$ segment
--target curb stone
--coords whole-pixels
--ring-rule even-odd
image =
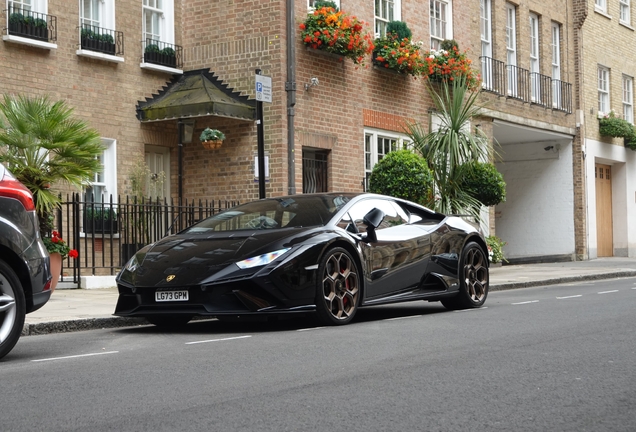
[[[628,277],[636,277],[636,270],[627,270],[608,273],[579,276],[573,276],[545,279],[545,280],[517,282],[501,283],[489,286],[489,291],[500,291],[513,289],[533,287],[549,285],[554,285],[566,283],[577,282],[592,280],[614,279]]]

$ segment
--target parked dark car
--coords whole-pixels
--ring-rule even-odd
[[[167,237],[138,251],[117,276],[119,296],[114,315],[144,317],[156,325],[184,324],[194,316],[214,316],[218,317],[316,312],[323,324],[336,325],[349,323],[359,307],[414,300],[439,301],[449,309],[474,308],[484,305],[488,292],[489,275],[487,246],[483,237],[475,227],[461,218],[440,214],[414,203],[382,195],[347,193],[327,193],[289,196],[260,200],[238,206],[208,218],[175,235]]]
[[[50,288],[51,280],[49,255],[40,237],[38,221],[31,192],[10,173],[4,166],[0,163],[0,359],[9,353],[18,341],[22,331],[26,314],[41,308],[49,299],[51,294]]]

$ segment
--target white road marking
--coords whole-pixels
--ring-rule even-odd
[[[559,299],[566,299],[582,297],[582,295],[573,295],[572,296],[558,297],[555,298]]]
[[[389,321],[400,320],[414,318],[423,316],[421,315],[412,315],[414,316],[399,317],[391,318],[383,320],[384,321]]]
[[[531,300],[533,301],[529,301],[514,303],[511,304],[513,305],[521,305],[533,303],[537,303],[540,301],[538,300]]]
[[[325,327],[314,327],[312,328],[307,328],[299,329],[296,331],[300,332],[305,331],[317,330],[327,328]]]
[[[244,336],[233,337],[216,339],[190,342],[185,343],[186,345],[195,344],[207,343],[211,342],[224,341],[241,339],[253,337],[250,335],[246,335]]]
[[[455,312],[465,312],[476,311],[484,309],[486,309],[489,307],[479,307],[481,308],[477,308],[465,309],[452,311]]]
[[[596,294],[604,294],[617,292],[620,290],[609,290],[611,291],[605,291],[599,292]]]
[[[69,359],[85,357],[96,356],[101,355],[118,353],[120,351],[111,351],[109,352],[104,352],[85,354],[79,355],[67,356],[51,358],[32,360],[30,361],[35,362],[51,361],[58,360]]]

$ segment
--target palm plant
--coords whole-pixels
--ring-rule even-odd
[[[469,127],[470,120],[480,114],[480,109],[476,102],[480,92],[469,87],[465,77],[461,76],[456,79],[439,83],[428,83],[428,89],[437,111],[436,115],[440,124],[436,130],[426,132],[420,124],[414,123],[407,125],[408,134],[413,141],[415,149],[427,160],[433,174],[434,189],[433,200],[429,205],[437,211],[449,214],[467,213],[478,219],[481,203],[462,188],[462,179],[470,168],[470,161],[490,160],[493,155],[486,135],[478,129],[471,131]]]
[[[81,188],[94,178],[94,174],[102,169],[99,157],[103,151],[99,133],[84,122],[73,117],[73,110],[62,101],[52,102],[47,96],[41,97],[12,96],[6,95],[0,102],[0,160],[33,194],[43,237],[52,229],[53,212],[60,202],[58,195],[51,189],[51,184],[64,183]]]

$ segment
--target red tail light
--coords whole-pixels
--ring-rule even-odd
[[[33,211],[35,208],[32,194],[26,187],[12,176],[12,175],[5,171],[4,177],[0,181],[0,196],[12,198],[19,200],[23,205],[27,211]]]

